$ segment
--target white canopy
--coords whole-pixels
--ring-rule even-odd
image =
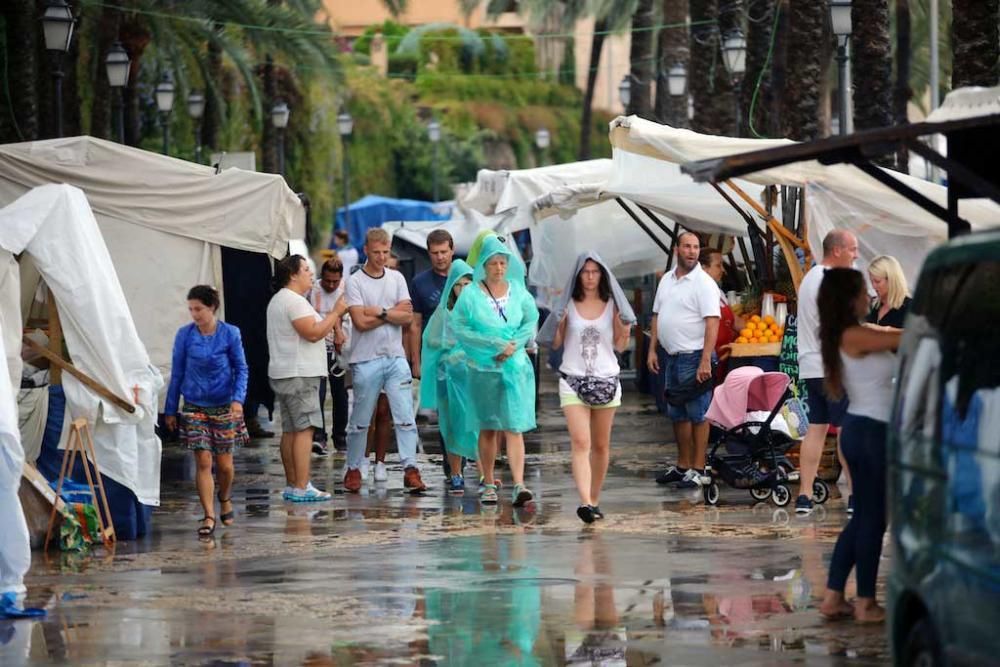
[[[49,185],[34,189],[0,211],[0,268],[2,272],[0,302],[4,307],[4,349],[8,360],[14,359],[12,370],[19,375],[20,321],[17,272],[12,256],[27,253],[56,298],[67,349],[76,367],[120,397],[136,405],[136,413],[128,413],[101,398],[67,373],[63,380],[69,416],[86,418],[91,424],[98,461],[104,473],[133,491],[141,504],[159,505],[160,443],[154,432],[162,377],[150,361],[134,325],[124,293],[95,218],[82,191],[68,185]]]
[[[284,257],[290,240],[304,237],[305,209],[281,176],[229,169],[217,174],[212,168],[89,137],[77,137],[27,143],[0,145],[0,206],[8,205],[32,188],[50,183],[67,183],[83,190],[96,218],[136,326],[149,355],[164,377],[169,377],[173,337],[180,326],[189,320],[185,300],[188,289],[195,284],[211,284],[222,290],[221,246]]]
[[[850,165],[822,165],[816,161],[806,161],[777,167],[746,175],[745,180],[762,185],[785,185],[805,188],[809,243],[814,248],[820,247],[824,235],[835,227],[851,229],[858,235],[862,259],[867,262],[880,254],[891,254],[899,259],[911,280],[915,278],[923,259],[930,250],[947,239],[946,223]],[[707,135],[654,123],[634,116],[618,118],[611,122],[610,137],[614,149],[678,164],[794,144],[786,139],[746,139]],[[964,200],[959,211],[976,229],[1000,226],[1000,208],[991,202],[976,200]],[[894,177],[942,206],[947,206],[947,193],[945,187],[903,174],[886,170]]]
[[[533,257],[529,272],[530,283],[540,288],[539,303],[548,306],[550,291],[562,289],[578,255],[586,250],[597,250],[619,278],[639,276],[659,270],[666,262],[665,252],[613,201],[603,201],[582,209],[569,212],[565,219],[534,220],[535,200],[559,188],[584,190],[602,187],[612,178],[614,166],[611,160],[601,159],[531,169],[496,172],[481,170],[473,187],[462,204],[467,207],[483,206],[488,214],[490,203],[498,216],[506,216],[500,227],[504,231],[531,230]],[[669,243],[666,233],[650,225],[665,245]]]

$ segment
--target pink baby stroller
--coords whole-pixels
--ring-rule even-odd
[[[763,501],[769,498],[779,507],[787,505],[792,498],[788,482],[797,480],[798,474],[785,454],[795,442],[788,434],[773,427],[773,423],[792,394],[789,375],[779,372],[765,372],[755,367],[741,367],[730,372],[723,383],[715,388],[712,402],[705,417],[719,428],[714,430],[706,465],[711,482],[703,487],[704,501],[713,506],[719,501],[719,478],[732,488],[747,489],[755,500]],[[824,503],[830,493],[825,481],[816,480],[813,496],[817,502]],[[765,412],[768,416],[762,421],[748,420],[748,413]],[[719,452],[724,446],[725,454]]]

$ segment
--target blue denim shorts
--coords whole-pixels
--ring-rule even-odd
[[[703,351],[688,352],[675,355],[667,355],[664,367],[664,384],[665,388],[677,387],[696,380],[697,371]],[[710,405],[713,395],[713,391],[706,391],[699,396],[681,406],[667,404],[667,417],[673,421],[689,421],[699,425],[705,421],[705,415]]]

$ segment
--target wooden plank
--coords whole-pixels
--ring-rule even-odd
[[[48,328],[49,344],[49,349],[53,354],[58,355],[61,359],[63,340],[62,329],[57,306],[54,294],[49,287],[47,293]],[[58,366],[54,366],[50,368],[50,384],[55,385],[62,385],[62,369]]]
[[[733,343],[731,350],[731,357],[779,356],[781,345],[780,341],[775,343]]]
[[[135,413],[136,408],[133,404],[118,396],[97,381],[93,379],[59,356],[28,338],[24,336],[23,343],[49,360],[53,367],[53,371],[57,367],[63,369],[100,396],[108,400],[118,407],[130,413]]]

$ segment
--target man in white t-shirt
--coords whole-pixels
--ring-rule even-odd
[[[827,433],[831,425],[838,426],[846,411],[848,397],[835,401],[828,399],[823,388],[825,374],[822,360],[819,333],[820,326],[817,299],[825,271],[829,268],[851,268],[858,257],[858,240],[850,231],[834,230],[823,239],[823,259],[804,276],[799,287],[797,301],[797,322],[799,379],[804,382],[806,389],[806,404],[809,426],[801,444],[800,473],[800,485],[795,507],[796,514],[809,514],[813,507],[813,486],[818,469]]]
[[[337,307],[342,314],[341,326],[326,337],[325,342],[328,374],[320,381],[319,398],[321,407],[325,406],[325,401],[328,385],[332,394],[331,435],[336,450],[346,451],[346,429],[348,414],[348,395],[346,385],[346,362],[341,362],[341,354],[349,343],[350,323],[344,298],[346,283],[343,265],[337,256],[324,261],[320,273],[320,278],[314,285],[308,298],[315,310],[324,318]],[[324,413],[324,428],[314,431],[312,452],[323,457],[327,454],[327,433]]]
[[[701,267],[699,262],[700,240],[694,232],[684,231],[677,237],[676,268],[662,276],[655,295],[651,328],[656,337],[649,346],[647,364],[651,372],[660,373],[660,367],[656,344],[662,345],[667,354],[664,371],[664,385],[668,401],[668,416],[672,420],[679,451],[677,463],[658,475],[656,481],[661,484],[675,483],[682,488],[695,488],[709,481],[704,471],[710,424],[704,419],[712,397],[712,386],[714,351],[720,320],[719,288],[715,282]]]
[[[404,487],[415,493],[425,490],[416,461],[417,435],[412,394],[413,379],[403,344],[403,328],[413,321],[413,307],[403,274],[387,267],[391,252],[389,234],[379,227],[368,230],[365,247],[367,261],[361,270],[354,273],[348,281],[345,298],[353,324],[350,358],[353,379],[354,403],[347,434],[348,444],[347,471],[344,478],[344,490],[353,493],[360,492],[368,430],[381,390],[387,394],[396,432],[399,454],[404,470]]]

